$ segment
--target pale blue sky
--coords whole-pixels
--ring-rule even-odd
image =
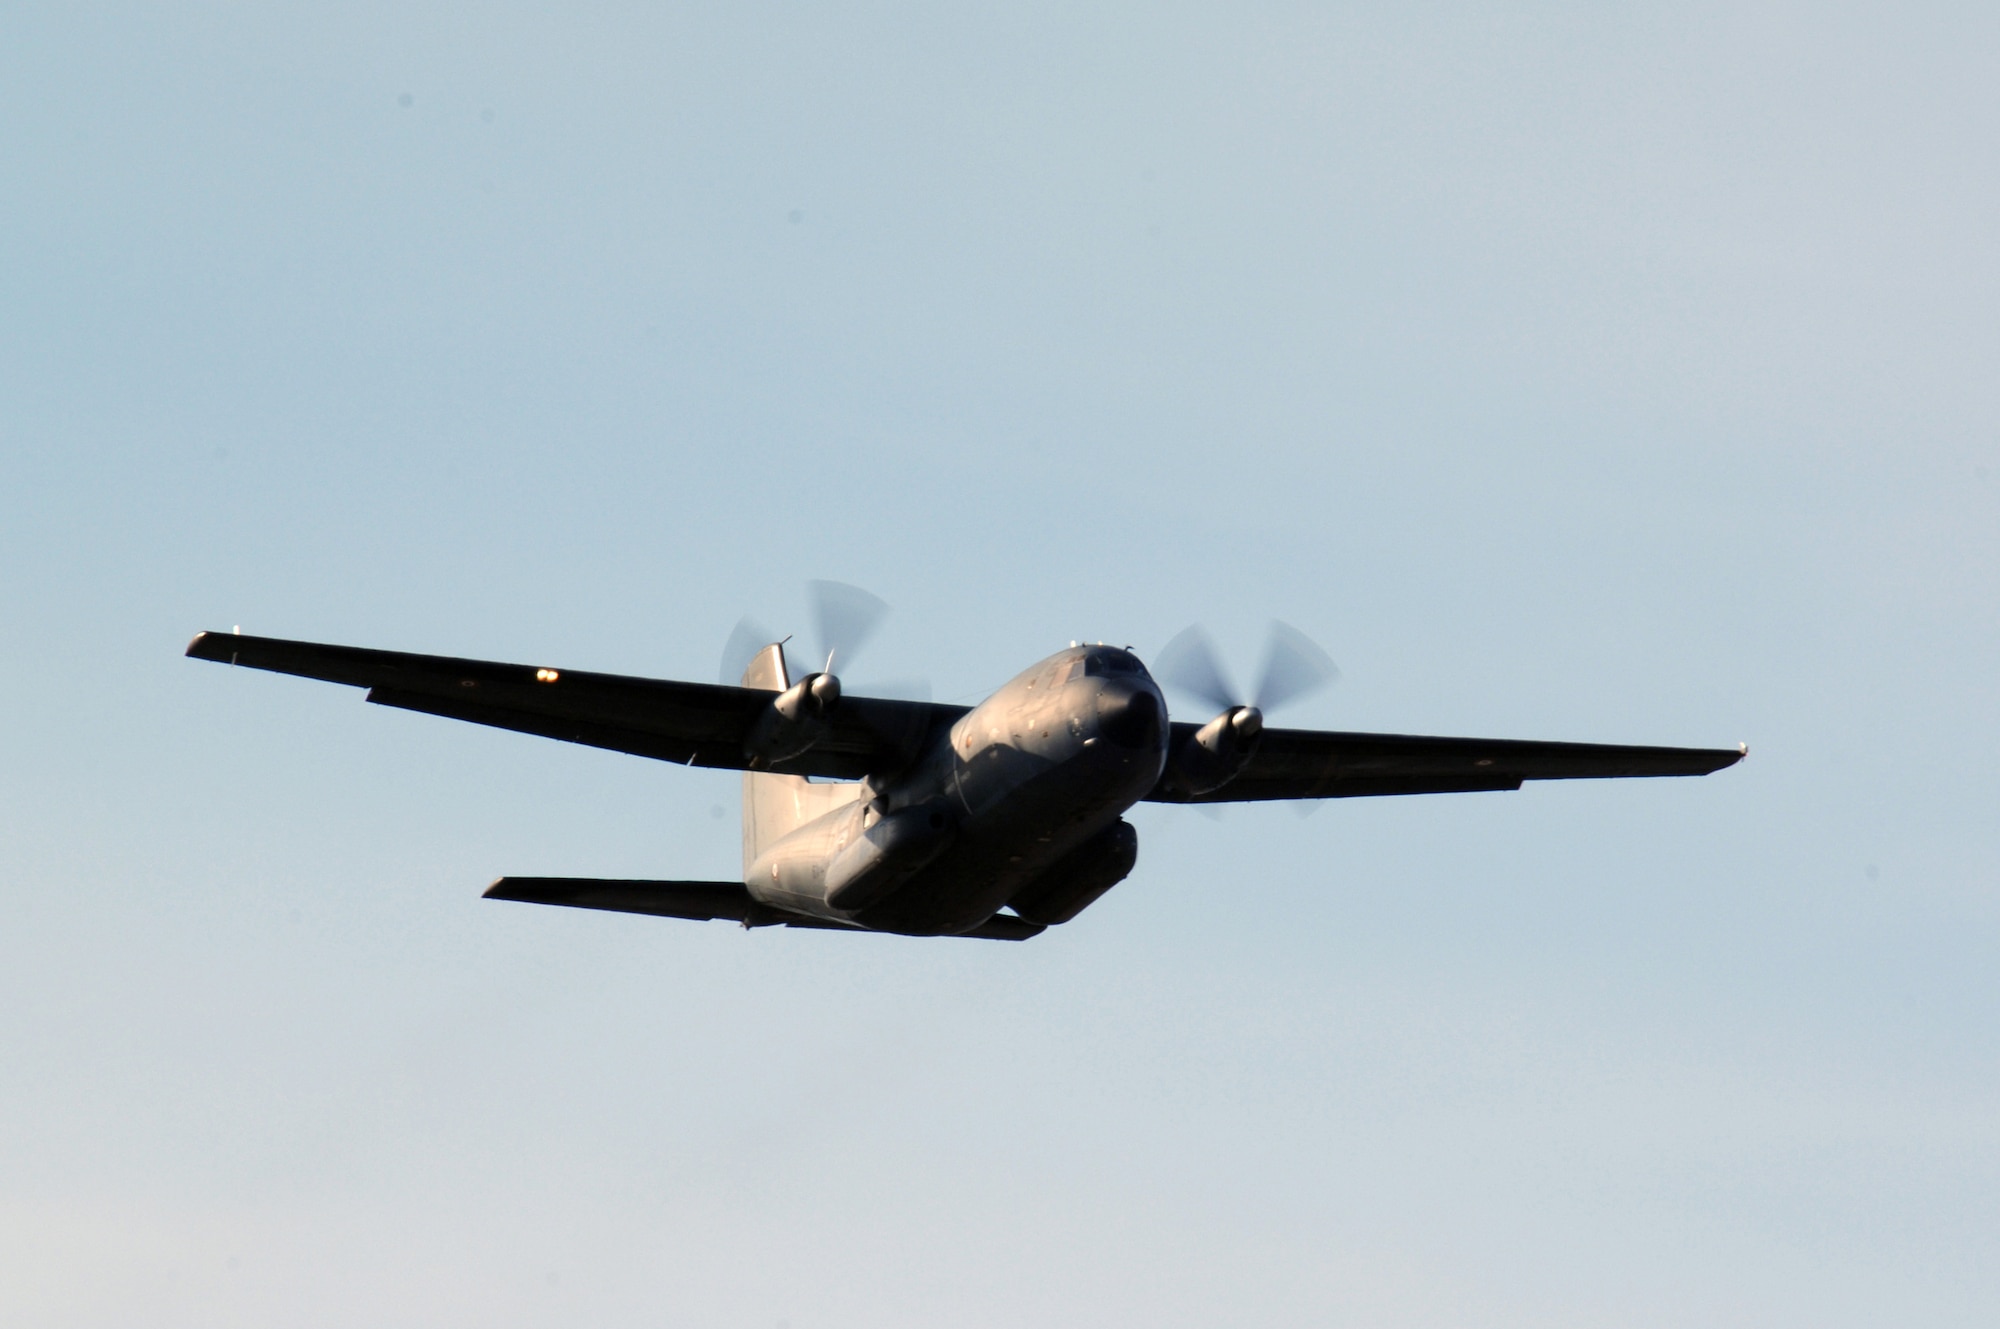
[[[1995,13],[1973,6],[1470,7],[778,5],[26,6],[0,24],[0,576],[13,702],[0,708],[0,1307],[11,1321],[75,1325],[1386,1325],[1985,1324],[2000,1293],[2000,773],[2000,529]],[[736,930],[480,902],[501,872],[720,877],[736,858],[734,779],[363,706],[353,691],[183,661],[204,627],[707,680],[739,615],[799,630],[806,578],[859,582],[898,607],[855,676],[921,674],[968,698],[1077,636],[1154,649],[1200,619],[1247,674],[1269,617],[1297,623],[1342,663],[1342,683],[1280,719],[1332,727],[1714,746],[1751,741],[1751,761],[1716,777],[1201,815],[1142,807],[1139,871],[1076,922],[1026,946]]]

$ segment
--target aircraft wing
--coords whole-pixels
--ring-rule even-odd
[[[185,653],[191,657],[367,688],[370,702],[688,765],[746,770],[745,736],[774,693],[724,685],[702,684],[206,632],[195,637]],[[932,703],[848,696],[833,710],[826,735],[803,755],[768,768],[782,773],[851,779],[898,770],[918,752],[934,727],[954,722],[967,708]]]
[[[1215,791],[1192,796],[1155,786],[1147,801],[1201,803],[1512,790],[1529,780],[1705,775],[1741,760],[1745,749],[1698,749],[1267,729],[1241,774]],[[1175,722],[1171,742],[1176,749],[1198,726]]]

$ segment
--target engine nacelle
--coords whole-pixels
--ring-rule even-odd
[[[1224,712],[1199,728],[1170,753],[1161,783],[1174,792],[1191,795],[1205,794],[1222,787],[1242,771],[1255,749],[1263,728],[1262,713],[1254,706],[1240,706]]]
[[[809,674],[776,696],[766,707],[754,723],[744,745],[753,769],[763,769],[804,753],[824,734],[827,718],[839,703],[841,691],[838,679],[829,673]]]
[[[1015,913],[1032,922],[1053,925],[1068,922],[1132,872],[1137,856],[1137,833],[1129,823],[1119,820],[1054,864],[1010,902]]]
[[[947,806],[939,800],[898,810],[872,822],[826,866],[825,902],[843,913],[855,913],[881,901],[940,855],[950,842],[955,828]]]

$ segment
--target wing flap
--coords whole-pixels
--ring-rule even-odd
[[[591,719],[553,715],[454,698],[375,687],[366,694],[367,702],[453,719],[680,764],[739,769],[743,763],[740,745],[692,742],[652,732],[631,725],[609,724]],[[702,760],[705,747],[708,760]]]

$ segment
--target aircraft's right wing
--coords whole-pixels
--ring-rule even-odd
[[[1705,775],[1740,761],[1748,749],[1700,749],[1271,729],[1265,731],[1244,770],[1217,790],[1193,796],[1159,785],[1145,797],[1150,802],[1201,803],[1512,790],[1531,780]],[[1175,722],[1171,742],[1176,749],[1197,726]]]
[[[370,702],[683,764],[746,770],[745,737],[774,694],[761,690],[210,632],[203,632],[186,649],[190,657],[367,688]],[[770,768],[782,773],[849,779],[896,771],[915,755],[935,727],[952,724],[967,708],[933,703],[849,696],[833,710],[825,737],[805,753]]]

